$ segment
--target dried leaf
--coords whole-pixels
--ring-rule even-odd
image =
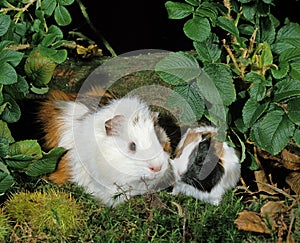
[[[246,211],[243,211],[239,213],[239,216],[234,222],[239,230],[249,231],[254,232],[261,233],[270,234],[271,232],[262,218],[258,213]]]
[[[268,184],[268,181],[264,171],[262,170],[258,170],[260,171],[255,171],[254,173],[258,188],[259,192],[265,192],[271,195],[273,195],[277,194],[276,191],[273,190],[269,187],[264,184]]]
[[[285,149],[281,152],[282,162],[283,166],[288,169],[293,171],[298,170],[300,169],[300,156],[291,152],[286,149]]]
[[[286,182],[297,195],[300,195],[300,173],[298,172],[291,172],[286,178]]]

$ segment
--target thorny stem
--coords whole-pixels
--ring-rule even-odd
[[[81,1],[82,0],[77,0],[77,4],[78,3],[82,13],[87,22],[91,28],[98,36],[99,37],[106,48],[106,49],[111,53],[112,57],[118,56],[117,55],[106,39],[104,37],[95,27],[91,21],[85,7]]]
[[[16,24],[17,23],[20,17],[23,12],[27,11],[28,8],[38,0],[30,0],[25,6],[21,8],[16,7],[15,8],[12,4],[8,3],[9,8],[4,8],[0,10],[0,13],[6,13],[10,11],[15,11],[20,12],[15,16],[17,16],[15,20]]]
[[[243,77],[244,73],[243,72],[240,68],[238,63],[237,63],[236,59],[229,46],[229,45],[226,44],[226,40],[224,38],[223,41],[223,46],[224,46],[232,61],[236,69],[240,72],[242,77]]]

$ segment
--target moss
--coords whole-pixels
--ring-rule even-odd
[[[0,216],[0,242],[6,241],[5,240],[9,233],[9,221],[7,217],[2,211],[1,209]]]
[[[70,236],[78,227],[81,220],[82,222],[81,209],[73,197],[69,194],[59,191],[51,190],[47,192],[36,191],[31,193],[27,192],[22,192],[14,194],[11,197],[5,204],[4,210],[17,224],[22,226],[24,230],[20,233],[22,234],[26,231],[31,231],[33,236],[54,237],[64,239]]]

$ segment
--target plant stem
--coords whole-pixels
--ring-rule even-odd
[[[78,3],[82,13],[87,22],[91,28],[98,36],[99,37],[106,48],[106,49],[111,53],[112,57],[118,56],[117,55],[106,39],[104,37],[95,27],[91,21],[88,15],[85,7],[81,1],[82,0],[77,0],[77,4]]]

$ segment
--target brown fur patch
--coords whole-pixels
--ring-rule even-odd
[[[71,177],[69,164],[68,153],[68,151],[61,159],[58,164],[57,169],[52,173],[47,176],[47,179],[51,180],[53,182],[58,184],[62,184],[70,180]]]
[[[216,133],[208,132],[195,132],[191,130],[189,130],[187,135],[182,146],[182,147],[175,151],[175,158],[176,158],[180,157],[182,153],[186,146],[187,146],[191,143],[199,139],[200,136],[204,136],[204,138],[210,138],[216,135]]]

